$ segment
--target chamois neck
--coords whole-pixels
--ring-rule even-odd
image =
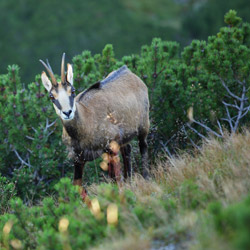
[[[76,108],[75,114],[73,119],[69,120],[63,120],[61,119],[63,126],[67,132],[69,136],[73,139],[75,139],[79,138],[77,124],[79,122],[77,122],[79,118],[77,107]]]
[[[85,117],[87,117],[89,116],[85,113],[89,113],[89,112],[86,106],[85,106],[80,103],[76,102],[76,109],[75,114],[73,119],[69,120],[62,120],[62,123],[65,129],[70,137],[75,140],[79,140],[80,136],[85,133],[86,127],[84,126],[85,122]]]

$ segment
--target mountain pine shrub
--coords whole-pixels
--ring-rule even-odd
[[[226,26],[221,28],[217,35],[209,37],[207,41],[194,40],[186,47],[181,49],[179,44],[175,42],[163,41],[159,38],[154,38],[151,44],[142,46],[140,53],[122,57],[120,60],[116,58],[112,45],[106,45],[101,54],[92,55],[90,51],[85,51],[73,58],[75,85],[78,92],[82,91],[94,83],[104,78],[112,71],[125,64],[146,83],[149,90],[151,130],[148,138],[151,160],[161,152],[171,155],[180,149],[186,149],[192,146],[199,146],[200,138],[206,138],[210,133],[223,138],[225,128],[231,133],[239,131],[242,125],[247,125],[249,118],[250,56],[250,24],[244,22],[237,16],[235,11],[231,10],[225,15]],[[61,123],[55,112],[47,94],[41,83],[40,74],[36,77],[34,82],[27,84],[22,83],[19,74],[20,68],[16,65],[8,66],[7,73],[0,75],[0,173],[16,185],[15,189],[19,197],[23,198],[25,202],[31,199],[36,199],[49,192],[53,192],[52,186],[63,176],[72,176],[72,164],[67,158],[67,153],[61,141]],[[85,171],[85,180],[87,184],[101,180],[102,173],[97,162],[87,164]],[[134,164],[137,168],[138,162],[137,151],[133,151]],[[189,114],[190,107],[193,112]]]

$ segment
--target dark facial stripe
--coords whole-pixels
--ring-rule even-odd
[[[74,100],[74,96],[76,96],[72,94],[69,98],[70,102],[71,109],[72,107],[73,109]]]
[[[58,100],[55,99],[51,101],[56,105],[56,107],[60,110],[61,110],[61,106]]]
[[[53,103],[54,103],[59,110],[63,109],[62,108],[62,107],[58,100],[54,98],[53,94],[52,94],[50,90],[50,96],[53,98],[51,98]],[[75,95],[73,92],[70,97],[69,95],[70,107],[73,108]],[[67,86],[68,85],[64,86],[64,87],[67,92]],[[58,94],[58,89],[56,89],[55,90]],[[72,89],[74,90],[73,86]]]

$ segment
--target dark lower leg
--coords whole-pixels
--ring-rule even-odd
[[[74,185],[76,182],[76,185],[80,184],[81,186],[82,180],[83,171],[84,163],[76,161],[74,163]]]
[[[148,148],[146,138],[145,136],[140,136],[139,139],[139,146],[142,159],[142,174],[144,178],[148,178],[149,173],[148,166]]]
[[[114,179],[115,176],[114,171],[114,167],[112,163],[111,157],[110,156],[110,160],[108,164],[108,174],[111,179]]]
[[[123,160],[123,168],[124,178],[127,179],[128,175],[128,168],[127,170],[128,161],[126,155],[126,151],[125,147],[122,147],[121,150],[121,152]]]
[[[124,168],[124,178],[130,177],[131,175],[131,146],[132,145],[129,144],[125,145],[125,146],[121,148],[121,152],[123,160]]]
[[[80,190],[82,198],[85,199],[87,195],[87,194],[86,190],[82,187],[82,182],[83,168],[85,163],[83,162],[81,162],[75,161],[74,166],[74,176],[73,185],[76,185],[80,187]]]

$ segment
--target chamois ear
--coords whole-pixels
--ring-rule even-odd
[[[50,91],[52,87],[52,83],[51,82],[47,76],[45,72],[42,72],[41,78],[42,80],[42,82],[44,86],[48,92]]]
[[[71,64],[67,64],[67,80],[73,87],[73,69]]]

